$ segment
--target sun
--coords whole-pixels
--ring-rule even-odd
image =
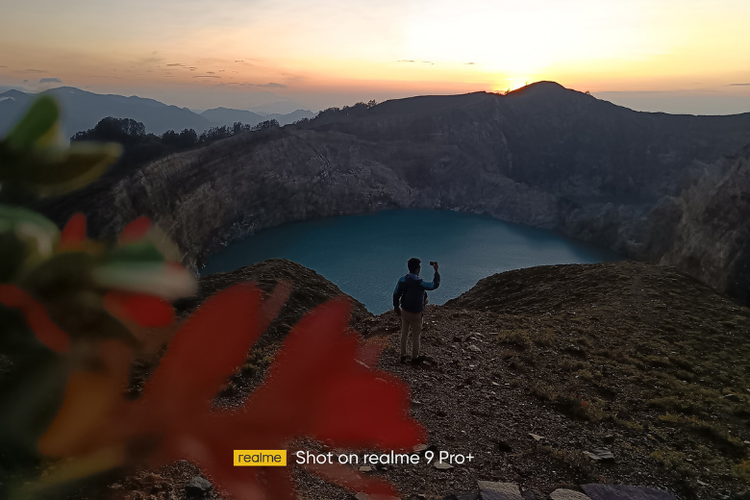
[[[502,79],[497,83],[493,87],[493,91],[498,92],[504,92],[513,91],[528,85],[534,81],[527,76],[523,75],[524,76],[519,76],[507,77]]]

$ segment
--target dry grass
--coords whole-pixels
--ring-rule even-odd
[[[512,346],[519,350],[524,350],[530,347],[531,343],[531,338],[528,330],[518,329],[502,331],[498,334],[497,339],[500,343]]]

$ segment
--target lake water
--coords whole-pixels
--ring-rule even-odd
[[[567,239],[552,232],[499,221],[490,217],[447,211],[421,210],[392,210],[372,214],[344,216],[298,222],[268,229],[228,246],[210,257],[201,274],[229,271],[270,258],[285,258],[299,263],[314,270],[337,285],[341,290],[363,303],[372,313],[379,314],[392,308],[392,293],[398,279],[407,273],[406,262],[411,256],[422,259],[421,278],[432,281],[433,271],[428,262],[436,259],[439,263],[442,282],[439,288],[429,294],[430,304],[441,304],[471,288],[480,279],[502,271],[541,265],[619,261],[618,256],[610,251]]]

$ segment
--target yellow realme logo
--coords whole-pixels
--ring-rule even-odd
[[[234,466],[287,466],[287,450],[234,450]]]

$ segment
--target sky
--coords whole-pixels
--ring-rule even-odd
[[[749,0],[533,0],[519,1],[463,0],[212,0],[127,0],[0,0],[0,89],[11,87],[35,91],[66,84],[95,92],[145,96],[197,110],[221,106],[246,109],[278,103],[315,110],[358,102],[428,94],[449,94],[481,91],[505,92],[536,81],[549,80],[634,109],[699,114],[726,114],[750,111],[750,48],[747,31],[750,21]]]

